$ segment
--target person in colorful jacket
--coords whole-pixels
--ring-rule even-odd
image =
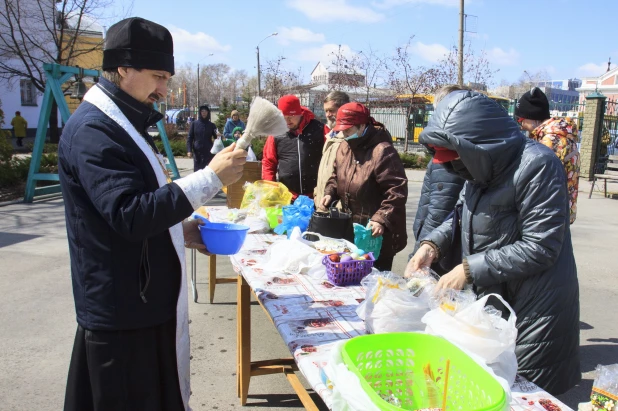
[[[330,130],[324,124],[317,120],[312,112],[307,107],[302,107],[298,98],[293,95],[286,95],[279,99],[278,106],[285,118],[289,131],[283,136],[268,136],[263,149],[262,170],[262,179],[272,181],[278,181],[285,185],[292,193],[295,200],[300,194],[312,197],[317,184],[318,172],[324,144],[324,135]]]
[[[522,129],[529,132],[529,138],[539,142],[553,150],[558,157],[563,163],[567,177],[568,196],[570,212],[570,222],[572,225],[576,218],[579,174],[580,170],[580,156],[577,145],[578,139],[578,126],[570,117],[560,117],[550,118],[549,103],[545,94],[539,88],[535,87],[523,95],[518,102],[515,109],[515,116]]]

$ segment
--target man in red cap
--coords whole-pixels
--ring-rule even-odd
[[[286,95],[279,99],[278,106],[285,118],[289,130],[285,135],[268,137],[263,150],[262,171],[263,180],[278,181],[282,183],[293,193],[293,200],[300,195],[312,196],[317,183],[318,171],[324,144],[324,135],[329,131],[327,127],[315,118],[314,114],[306,107],[302,107],[298,98],[293,95]]]

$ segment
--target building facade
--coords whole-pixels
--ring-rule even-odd
[[[103,29],[94,20],[83,14],[80,20],[77,15],[64,19],[59,14],[51,2],[51,7],[42,7],[43,3],[32,0],[22,0],[18,3],[22,14],[27,15],[21,23],[25,35],[29,37],[30,41],[38,43],[36,47],[29,46],[27,40],[20,41],[19,50],[27,49],[34,58],[24,59],[6,49],[0,51],[4,51],[3,55],[5,67],[11,67],[20,72],[37,71],[43,72],[42,68],[43,62],[47,62],[45,49],[52,56],[56,54],[58,48],[54,42],[51,30],[62,30],[64,42],[62,60],[68,60],[64,63],[90,69],[100,69],[102,64]],[[0,99],[5,116],[4,129],[11,129],[10,121],[18,110],[28,123],[27,137],[34,137],[38,123],[43,95],[30,78],[14,76],[9,79],[0,79]],[[67,95],[67,100],[71,112],[75,110],[79,102],[75,100],[70,100]],[[7,36],[7,24],[0,24],[0,36]],[[33,60],[38,61],[35,67],[28,67],[24,64],[30,64]],[[43,20],[55,23],[51,25],[46,24]],[[92,83],[92,78],[86,82]]]
[[[614,102],[618,102],[618,65],[616,68],[608,70],[603,74],[597,77],[587,77],[582,79],[582,85],[577,89],[580,93],[580,103],[583,103],[588,95],[596,91],[606,96],[608,101]],[[608,104],[606,114],[613,115],[618,115],[616,108],[617,104]]]

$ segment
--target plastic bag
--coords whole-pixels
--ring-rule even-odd
[[[618,411],[618,364],[608,365],[609,366],[598,365],[595,372],[596,373],[591,395],[591,403],[598,411]]]
[[[237,141],[234,139],[227,138],[222,140],[224,147],[228,147],[229,146],[235,142]],[[255,160],[249,160],[247,157],[247,161],[257,161]]]
[[[222,142],[221,138],[217,138],[214,142],[210,152],[212,154],[216,154],[218,153],[225,148],[223,141]]]
[[[443,289],[433,295],[431,299],[431,309],[441,308],[447,314],[453,315],[472,304],[476,302],[476,294],[470,289],[459,290],[447,289]]]
[[[276,242],[269,249],[266,262],[259,267],[270,272],[283,272],[291,274],[295,274],[306,273],[314,267],[322,267],[322,261],[323,255],[303,242],[300,236],[300,231],[297,229],[293,231],[298,235],[293,235],[288,239]]]
[[[270,228],[273,229],[282,223],[282,208],[276,207],[266,207],[265,211]]]
[[[354,243],[358,248],[363,250],[368,253],[368,252],[372,252],[375,259],[378,259],[382,245],[383,240],[383,236],[373,237],[372,235],[372,231],[370,227],[371,222],[369,222],[366,228],[361,225],[356,223],[353,224],[354,232]]]
[[[314,204],[313,200],[306,196],[301,195],[296,200],[293,205],[285,206],[283,208],[283,219],[281,224],[274,229],[274,232],[278,234],[290,233],[294,227],[299,227],[302,232],[306,231],[312,214],[314,210]]]
[[[369,396],[364,390],[357,375],[349,370],[343,360],[341,353],[343,345],[348,341],[341,341],[334,344],[331,351],[329,360],[324,370],[333,386],[332,407],[332,411],[380,411],[379,407],[375,405]]]
[[[263,180],[259,180],[252,183],[248,183],[244,185],[245,192],[241,204],[241,209],[251,208],[255,209],[271,207],[281,207],[289,204],[293,196],[286,186],[281,183]]]
[[[497,375],[505,379],[511,386],[514,382],[517,371],[517,361],[514,353],[517,335],[516,320],[515,313],[508,303],[498,294],[489,294],[452,315],[439,308],[433,309],[422,318],[422,322],[427,324],[425,332],[441,336],[480,357],[492,368]],[[500,311],[486,310],[486,303],[491,296],[496,298],[511,312],[508,320],[503,319]]]
[[[257,161],[257,157],[251,147],[249,147],[247,151],[248,151],[248,154],[246,158],[246,161]]]
[[[374,272],[363,279],[361,283],[367,290],[365,301],[357,309],[357,313],[365,322],[367,331],[377,334],[392,332],[401,332],[424,331],[425,325],[421,320],[430,309],[430,298],[433,287],[437,282],[437,277],[422,272],[418,272],[418,278],[427,281],[422,288],[417,288],[412,293],[408,287],[410,280],[389,272],[382,273]]]

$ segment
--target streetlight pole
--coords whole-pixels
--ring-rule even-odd
[[[200,83],[199,79],[200,75],[200,63],[205,59],[208,57],[213,56],[213,53],[211,53],[198,62],[197,67],[197,88],[196,105],[196,109],[199,110],[200,102],[199,104],[200,96]]]
[[[460,0],[460,15],[459,38],[459,53],[458,58],[459,56],[458,75],[458,84],[463,87],[464,86],[463,82],[464,82],[463,78],[464,52],[463,47],[464,49],[464,0]]]
[[[279,33],[275,32],[261,40],[256,47],[257,55],[257,72],[258,92],[258,96],[261,96],[261,77],[260,62],[259,49],[259,45],[265,40],[271,37],[279,35],[277,34]]]

